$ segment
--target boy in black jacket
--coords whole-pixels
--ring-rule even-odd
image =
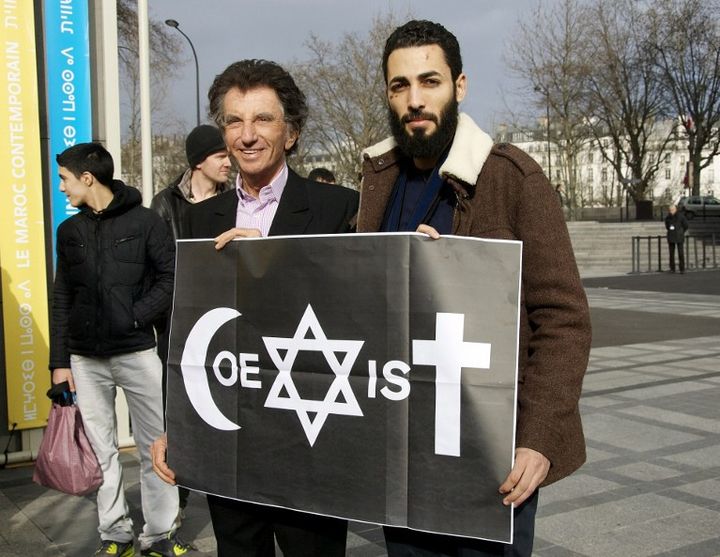
[[[151,443],[163,430],[161,383],[161,364],[154,349],[155,339],[152,322],[166,312],[173,296],[174,246],[170,230],[157,214],[141,205],[141,195],[137,190],[113,179],[114,164],[111,155],[99,144],[85,143],[73,146],[56,157],[61,180],[60,189],[80,212],[62,223],[57,231],[57,263],[51,318],[50,363],[53,385],[67,380],[72,391],[77,392],[77,401],[89,439],[101,465],[104,480],[97,497],[101,544],[95,555],[134,556],[133,530],[122,486],[122,470],[118,457],[115,406],[116,387],[122,387],[127,399],[133,426],[133,433],[141,459],[142,506],[145,524],[139,538],[143,555],[181,555],[191,549],[175,537],[173,527],[178,511],[177,489],[161,481],[153,472],[148,450]]]

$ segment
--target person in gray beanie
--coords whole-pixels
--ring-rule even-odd
[[[186,154],[189,166],[187,170],[153,198],[151,206],[166,222],[172,230],[175,239],[184,237],[184,214],[188,206],[205,200],[229,189],[228,177],[230,170],[230,161],[226,145],[219,129],[211,125],[200,125],[193,129],[186,138]]]
[[[151,206],[165,221],[172,231],[174,239],[186,237],[186,209],[193,204],[201,202],[231,188],[228,179],[231,165],[227,148],[220,130],[212,125],[201,125],[194,128],[186,137],[186,152],[189,168],[164,189],[154,196]],[[156,324],[158,355],[162,363],[163,377],[163,400],[165,400],[165,389],[167,373],[167,361],[169,342],[169,312],[165,319]],[[186,489],[180,488],[180,515],[178,519],[178,525],[183,516],[189,493]]]

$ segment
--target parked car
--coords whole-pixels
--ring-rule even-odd
[[[696,216],[705,217],[720,217],[720,200],[712,196],[685,196],[680,198],[677,204],[678,210],[683,211],[687,219],[691,219]]]

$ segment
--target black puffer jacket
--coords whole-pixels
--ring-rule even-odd
[[[141,194],[136,190],[116,180],[112,186],[114,197],[107,209],[96,214],[88,206],[61,224],[57,233],[57,264],[52,307],[50,359],[50,368],[70,367],[70,353],[101,357],[144,350],[156,345],[152,322],[168,310],[172,298],[174,271],[174,245],[171,232],[163,220],[153,211],[141,206]]]

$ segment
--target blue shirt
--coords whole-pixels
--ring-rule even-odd
[[[452,187],[439,177],[436,168],[432,170],[419,170],[409,160],[401,171],[393,189],[380,230],[384,232],[415,231],[420,224],[427,224],[433,227],[441,234],[451,234],[456,200]]]

